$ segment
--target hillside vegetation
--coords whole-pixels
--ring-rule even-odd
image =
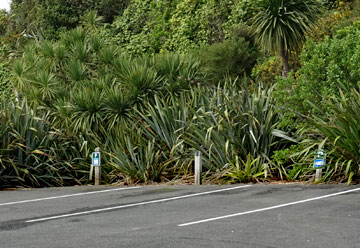
[[[103,0],[99,1],[69,0],[12,0],[10,13],[0,10],[0,187],[36,187],[69,185],[89,183],[90,154],[97,146],[102,149],[103,183],[142,183],[192,181],[194,152],[201,151],[203,156],[203,180],[214,183],[257,182],[282,180],[288,181],[360,183],[360,1],[290,0],[228,1],[206,0]],[[327,153],[327,165],[320,180],[315,181],[313,165],[315,149],[325,149]]]

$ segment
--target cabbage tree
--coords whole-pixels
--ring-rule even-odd
[[[257,43],[265,50],[277,54],[281,57],[283,64],[283,76],[287,78],[288,71],[290,70],[288,60],[291,52],[300,50],[302,45],[305,40],[306,33],[316,25],[321,12],[321,5],[319,1],[315,0],[261,0],[259,3],[259,10],[252,20],[252,26],[253,34]]]

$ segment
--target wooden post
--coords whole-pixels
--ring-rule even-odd
[[[268,174],[268,165],[266,164],[264,164],[264,174],[265,180],[267,178]]]
[[[201,179],[202,163],[202,155],[200,151],[197,151],[195,154],[195,185],[201,185]]]
[[[90,168],[90,172],[89,179],[91,181],[93,177],[94,166],[91,164]]]
[[[320,180],[321,179],[322,169],[321,167],[320,169],[316,169],[315,180],[316,181]]]
[[[101,179],[101,166],[96,166],[95,169],[95,185],[100,185]]]

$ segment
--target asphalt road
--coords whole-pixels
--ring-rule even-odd
[[[119,188],[111,187],[78,187],[12,191],[0,191],[0,248],[35,248],[97,247],[101,248],[112,247],[239,247],[281,247],[302,248],[306,247],[323,248],[328,247],[345,248],[360,248],[360,186],[324,185],[311,186],[295,185],[231,185],[225,186],[206,185],[202,186],[155,186]]]

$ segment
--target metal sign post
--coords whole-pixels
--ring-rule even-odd
[[[321,179],[322,169],[326,164],[326,154],[325,150],[320,149],[315,151],[314,162],[313,168],[317,169],[316,170],[315,177],[315,181],[317,181]]]
[[[94,150],[96,151],[92,153],[92,161],[90,173],[90,181],[92,178],[93,168],[95,171],[95,185],[100,185],[101,181],[101,157],[100,148],[98,147]]]

